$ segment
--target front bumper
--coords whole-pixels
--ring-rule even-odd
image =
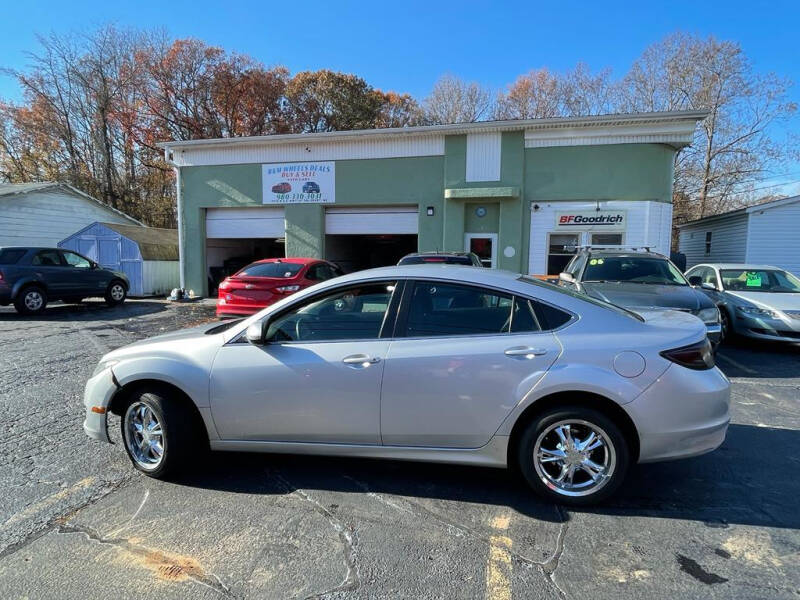
[[[781,319],[768,318],[744,315],[737,311],[737,313],[733,321],[733,327],[736,332],[741,335],[757,339],[786,342],[800,342],[800,319],[791,318]]]
[[[84,400],[86,415],[83,427],[86,434],[91,438],[111,443],[108,435],[107,416],[108,407],[113,396],[119,388],[113,376],[111,368],[107,368],[97,375],[88,380],[85,387]],[[96,412],[100,408],[104,412]]]
[[[640,443],[639,462],[650,462],[691,457],[709,452],[719,447],[724,441],[730,418],[730,382],[718,368],[697,371],[673,364],[646,390],[635,400],[623,406],[633,421],[638,431]]]
[[[721,342],[722,332],[722,328],[720,323],[707,323],[706,326],[707,332],[707,336],[709,340],[713,345],[717,345]]]

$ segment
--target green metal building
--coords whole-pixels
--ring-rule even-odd
[[[566,246],[585,243],[648,245],[668,254],[671,228],[673,166],[676,152],[691,142],[696,123],[707,115],[703,111],[686,111],[604,116],[485,122],[462,124],[162,143],[167,159],[177,171],[182,286],[205,295],[220,277],[249,260],[277,256],[325,257],[349,271],[394,263],[406,253],[419,250],[476,251],[487,265],[524,273],[557,273],[570,257]]]

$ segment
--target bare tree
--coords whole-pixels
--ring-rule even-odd
[[[495,109],[495,119],[524,119],[557,117],[563,115],[562,88],[562,82],[559,76],[544,68],[540,68],[519,76],[508,88],[506,92],[501,92],[498,96]]]
[[[434,124],[461,123],[481,121],[488,117],[492,111],[492,95],[489,90],[475,82],[466,82],[450,74],[443,76],[436,82],[430,95],[425,99],[424,106],[427,120]]]

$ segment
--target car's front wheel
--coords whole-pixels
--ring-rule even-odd
[[[14,306],[18,313],[31,315],[40,314],[44,311],[47,304],[47,295],[43,288],[36,285],[29,285],[18,294],[14,302]]]
[[[529,485],[540,495],[550,500],[567,505],[588,505],[606,499],[616,491],[624,479],[629,466],[630,456],[628,445],[620,429],[603,413],[580,406],[570,406],[550,409],[537,417],[528,425],[520,440],[517,458],[519,468]]]
[[[110,282],[105,294],[105,301],[110,306],[114,306],[122,304],[125,300],[127,295],[127,290],[124,284],[118,280]]]
[[[167,390],[145,390],[134,393],[130,403],[124,413],[121,420],[122,435],[126,450],[134,466],[149,476],[161,479],[177,473],[185,468],[189,457],[197,444],[194,420],[181,402],[168,398]]]

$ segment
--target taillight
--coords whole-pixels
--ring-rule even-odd
[[[0,281],[2,281],[4,279],[2,270],[0,270]]]
[[[289,294],[297,291],[301,288],[300,287],[299,285],[290,285],[286,286],[283,286],[275,288],[277,292]]]
[[[670,361],[690,369],[699,370],[706,370],[715,367],[715,360],[711,345],[707,338],[699,342],[678,348],[663,351],[659,354]]]

